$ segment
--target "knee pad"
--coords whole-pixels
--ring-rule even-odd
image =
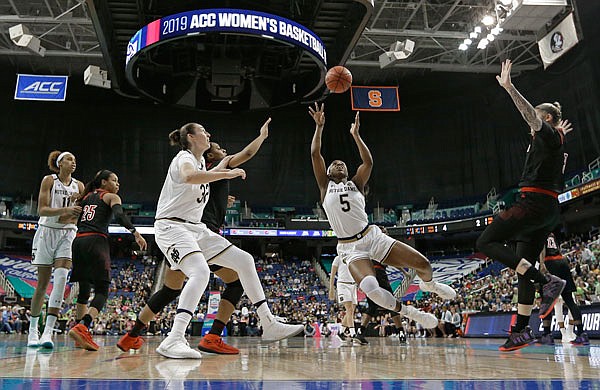
[[[65,268],[55,268],[53,272],[53,287],[49,298],[48,305],[49,308],[61,308],[67,279],[68,272],[69,274],[69,269]]]
[[[375,276],[369,275],[364,277],[359,286],[364,293],[379,306],[385,309],[392,310],[392,311],[396,309],[396,304],[397,302],[393,295],[388,291],[380,287]]]
[[[161,289],[151,296],[147,303],[148,306],[153,313],[156,314],[160,313],[163,309],[166,306],[180,295],[182,289],[175,290],[163,285]]]
[[[77,302],[78,304],[87,305],[89,300],[91,289],[91,285],[87,282],[79,282],[79,292],[77,298]]]
[[[244,290],[239,279],[235,281],[227,284],[226,283],[226,287],[221,297],[221,298],[226,300],[230,302],[234,307],[239,302],[244,292]]]

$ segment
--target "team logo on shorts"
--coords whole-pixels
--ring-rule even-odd
[[[178,262],[180,258],[180,255],[178,250],[177,249],[173,249],[171,253],[171,258],[173,262]]]

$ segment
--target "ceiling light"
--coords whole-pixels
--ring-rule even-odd
[[[466,39],[462,42],[466,45],[470,45],[472,44],[472,40],[468,38]]]
[[[493,41],[495,38],[496,37],[492,34],[488,34],[486,38],[489,42]]]
[[[512,0],[499,0],[502,5],[507,6],[511,5],[512,4]]]
[[[487,39],[484,38],[480,40],[477,46],[478,49],[485,49],[487,46],[489,42]]]
[[[459,50],[464,51],[468,49],[468,46],[464,43],[463,43],[459,45]]]
[[[476,26],[473,31],[478,34],[482,32],[482,30],[480,26]]]
[[[485,15],[481,22],[486,26],[490,26],[494,24],[495,20],[493,16],[489,15]]]
[[[469,38],[474,39],[476,39],[478,37],[478,33],[474,32],[471,32],[469,36]]]

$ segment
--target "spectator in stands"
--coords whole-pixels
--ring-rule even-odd
[[[0,309],[1,313],[0,324],[0,332],[3,332],[11,334],[14,332],[13,328],[13,324],[11,312],[7,306],[2,306]]]
[[[542,285],[542,301],[540,307],[540,319],[549,315],[566,282],[558,277],[551,275],[547,277],[536,269],[535,265],[548,235],[558,225],[560,213],[557,199],[564,186],[563,174],[565,161],[564,146],[565,135],[571,130],[571,125],[562,119],[561,106],[557,103],[543,103],[534,108],[517,90],[511,82],[511,60],[506,60],[502,65],[501,74],[496,77],[499,83],[508,93],[530,128],[531,142],[528,149],[523,174],[519,184],[520,190],[520,199],[511,208],[500,213],[481,235],[477,242],[478,249],[493,259],[499,261],[517,271],[519,278],[519,304],[516,323],[513,327],[506,343],[499,348],[503,351],[511,351],[525,347],[534,341],[532,330],[528,326],[535,296],[535,283]],[[516,252],[505,246],[504,241],[518,238]]]
[[[52,350],[54,344],[52,340],[54,326],[62,305],[67,278],[72,263],[71,246],[76,234],[76,223],[82,208],[74,204],[84,189],[83,184],[71,176],[76,168],[76,158],[71,152],[52,151],[48,157],[48,165],[53,174],[45,176],[42,180],[38,199],[39,227],[35,234],[32,245],[32,264],[37,266],[37,284],[31,302],[31,318],[27,346],[32,347],[41,346]],[[39,332],[39,321],[51,275],[53,279],[53,285],[47,305],[46,324],[44,331],[40,339]]]
[[[450,287],[434,281],[431,266],[427,258],[411,247],[383,234],[379,227],[369,225],[365,207],[364,189],[370,177],[373,165],[373,160],[370,152],[359,133],[360,124],[359,113],[355,115],[355,120],[350,129],[350,133],[357,147],[362,161],[354,176],[350,179],[347,167],[343,161],[335,160],[326,168],[325,161],[321,153],[321,139],[325,122],[324,103],[320,106],[315,102],[315,108],[309,107],[309,112],[315,123],[315,130],[311,144],[311,157],[313,170],[320,192],[320,199],[328,217],[329,222],[338,239],[337,252],[347,264],[356,283],[366,295],[381,307],[421,321],[427,327],[435,327],[437,323],[435,317],[412,306],[404,305],[389,292],[380,286],[376,278],[371,259],[397,267],[407,267],[415,269],[422,281],[420,288],[425,291],[432,291],[446,299],[453,299],[457,293]]]

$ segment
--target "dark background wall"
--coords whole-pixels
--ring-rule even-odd
[[[159,106],[147,101],[127,99],[105,90],[83,86],[81,78],[72,77],[69,81],[67,102],[61,103],[14,101],[15,69],[3,69],[0,75],[0,194],[36,197],[42,176],[48,172],[46,164],[47,154],[54,149],[73,151],[78,160],[77,178],[87,181],[101,168],[113,169],[121,178],[121,196],[128,202],[156,203],[169,161],[177,150],[168,146],[167,133],[190,120],[202,123],[212,133],[212,138],[232,152],[237,151],[256,136],[263,121],[272,115],[270,136],[257,156],[244,167],[249,175],[245,183],[237,180],[232,183],[231,192],[252,206],[297,205],[312,206],[319,198],[310,163],[310,141],[315,127],[304,105],[264,112],[220,114],[196,112]],[[374,154],[375,166],[371,182],[370,205],[424,204],[433,196],[440,201],[480,197],[492,187],[502,190],[515,185],[520,176],[528,141],[528,129],[506,93],[499,87],[493,75],[429,73],[425,75],[399,81],[402,111],[398,113],[361,113],[361,133]],[[579,9],[584,40],[574,49],[546,71],[539,70],[513,76],[513,82],[533,104],[558,100],[563,106],[564,116],[572,120],[576,129],[568,137],[568,174],[581,169],[600,154],[600,44],[597,39],[600,28],[595,22],[600,13],[600,2],[583,1]],[[353,173],[359,163],[358,154],[348,130],[354,116],[347,93],[326,99],[327,120],[322,149],[327,162],[335,158],[346,160]]]

